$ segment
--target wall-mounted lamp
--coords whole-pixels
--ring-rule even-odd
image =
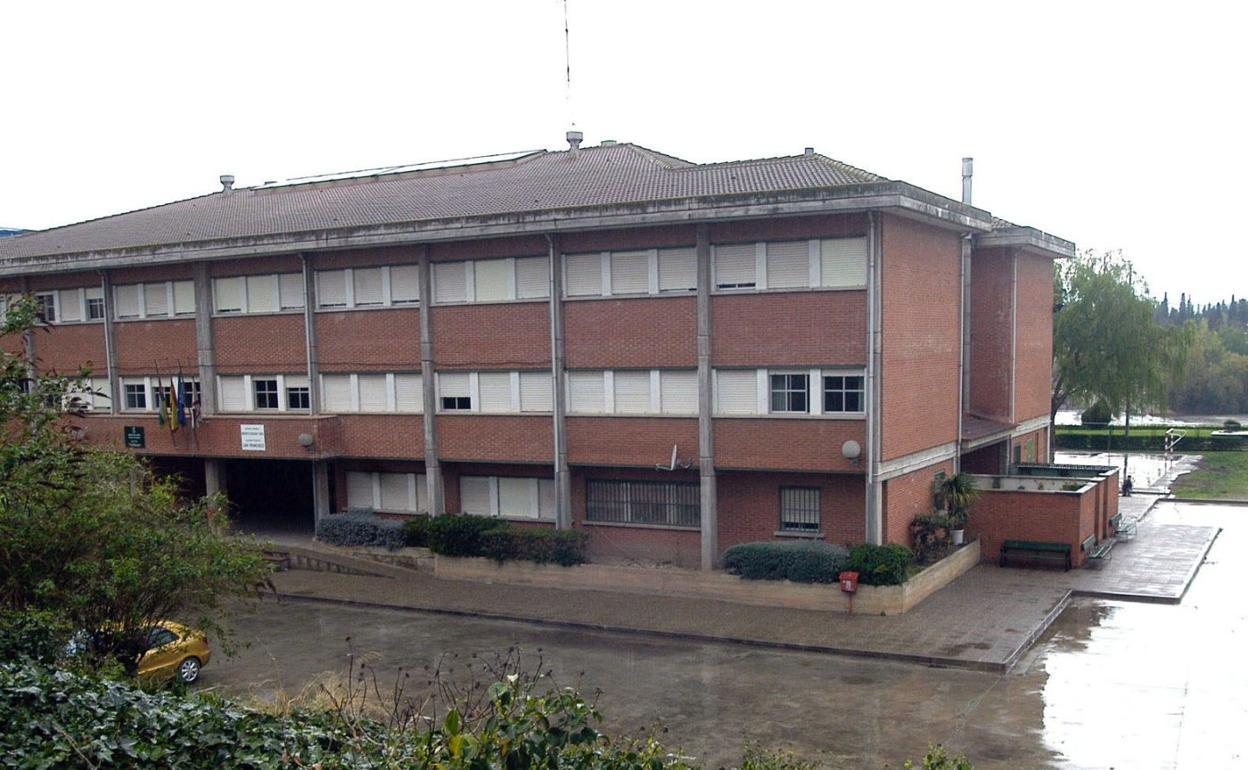
[[[300,433],[297,438],[297,441],[300,446],[310,449],[314,443],[314,438],[312,434],[308,433]]]
[[[851,439],[846,441],[842,445],[841,450],[844,457],[849,460],[851,464],[858,465],[861,455],[861,445],[856,441]]]

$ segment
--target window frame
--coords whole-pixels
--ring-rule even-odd
[[[822,496],[820,487],[815,487],[791,485],[781,485],[778,490],[779,502],[779,533],[816,536],[822,532],[822,523],[821,510]],[[786,497],[813,493],[813,521],[810,521],[812,510],[809,506],[792,509],[786,506],[786,502],[797,502],[793,500],[786,500]],[[788,510],[793,510],[798,515],[790,519],[785,515]]]
[[[599,479],[591,478],[586,480],[585,505],[585,524],[592,525],[649,527],[669,529],[695,530],[700,527],[702,516],[699,486],[697,481],[628,479]],[[690,508],[697,514],[692,517],[688,515]],[[669,488],[665,493],[661,490],[665,487]]]
[[[285,394],[288,411],[310,411],[311,405],[311,389],[310,385],[287,385],[285,388]],[[302,404],[298,403],[300,401],[304,402]]]
[[[778,371],[768,369],[768,414],[792,415],[811,415],[810,384],[810,371]],[[800,393],[804,406],[800,409],[793,408],[792,399]],[[800,390],[792,386],[792,378],[801,378],[805,384]],[[783,394],[785,404],[784,408],[777,408],[776,396]],[[785,386],[778,389],[776,385],[776,378],[785,378]]]
[[[146,379],[136,382],[123,379],[122,384],[122,409],[130,412],[150,411],[151,398],[149,392],[149,384]],[[132,405],[132,395],[141,396],[142,405]]]
[[[865,382],[865,374],[861,372],[856,372],[825,370],[821,372],[821,385],[822,413],[828,415],[860,415],[865,414],[866,395]],[[840,394],[843,408],[839,409],[830,408],[828,398],[835,394]],[[859,409],[844,408],[847,402],[847,397],[851,394],[857,394]],[[841,379],[842,387],[838,389],[829,388],[829,382],[833,379]],[[852,378],[859,381],[857,388],[849,388],[846,381]]]
[[[279,377],[251,376],[251,404],[253,411],[262,411],[269,412],[282,410],[282,384]],[[262,393],[261,386],[272,383],[272,388],[265,387]],[[260,401],[263,394],[266,405],[261,406]],[[272,406],[268,405],[271,396]]]

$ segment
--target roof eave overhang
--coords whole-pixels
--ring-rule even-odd
[[[697,223],[784,216],[800,216],[885,210],[964,233],[990,233],[992,225],[991,214],[902,182],[882,182],[761,194],[685,198],[637,203],[537,211],[475,217],[414,221],[363,227],[349,227],[115,249],[0,259],[0,276],[151,266],[188,261],[232,259],[286,254],[422,244],[471,239]]]
[[[987,233],[981,233],[975,236],[976,246],[983,248],[1017,248],[1049,258],[1073,258],[1076,253],[1076,247],[1074,243],[1031,227],[1014,227],[997,229]]]

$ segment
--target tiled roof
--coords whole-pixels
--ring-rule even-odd
[[[598,206],[713,196],[824,188],[888,181],[884,178],[818,154],[697,165],[629,143],[583,148],[576,158],[568,152],[538,151],[515,160],[326,182],[242,189],[209,195],[0,240],[0,259],[35,257],[300,232]]]

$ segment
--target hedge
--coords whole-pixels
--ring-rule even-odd
[[[435,517],[428,522],[426,536],[428,547],[436,554],[451,556],[482,556],[481,535],[485,532],[500,527],[500,521],[494,518],[462,514],[449,514]]]
[[[1055,435],[1055,446],[1060,449],[1081,450],[1098,452],[1111,451],[1165,452],[1165,435],[1131,435],[1125,438],[1119,431],[1108,436],[1103,432],[1078,432],[1064,431],[1059,428]],[[1190,433],[1175,446],[1176,453],[1248,450],[1248,436],[1195,436]]]
[[[578,530],[557,530],[542,528],[524,528],[505,525],[485,532],[481,535],[482,549],[480,555],[502,562],[509,560],[525,560],[541,564],[554,563],[564,566],[586,563],[589,538],[588,533]]]
[[[331,545],[344,546],[383,546],[392,550],[404,547],[407,539],[403,522],[381,518],[370,512],[355,511],[339,514],[333,514],[322,518],[316,525],[316,538]]]
[[[853,548],[849,553],[848,570],[859,572],[859,582],[866,585],[900,585],[906,581],[909,569],[914,561],[913,553],[908,547],[898,544],[877,545],[861,544]]]
[[[849,552],[845,547],[818,541],[803,541],[775,542],[755,542],[736,545],[726,551],[723,558],[724,567],[728,572],[750,580],[786,580],[803,583],[834,583],[838,581],[839,573],[845,569],[849,558]]]
[[[409,547],[427,547],[428,543],[428,525],[431,517],[424,515],[420,515],[403,522],[402,527],[405,537],[405,545]]]

